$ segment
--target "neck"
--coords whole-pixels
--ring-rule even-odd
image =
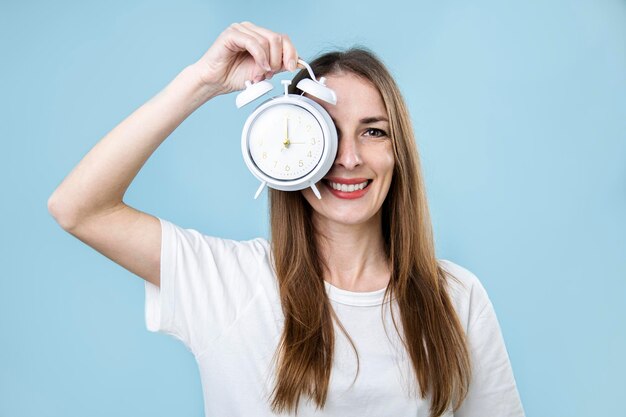
[[[390,269],[384,247],[384,241],[381,224],[381,217],[380,212],[366,223],[354,225],[339,224],[315,215],[313,219],[316,232],[319,251],[325,265],[324,272],[324,280],[339,288],[350,291],[361,292],[374,291],[385,287],[389,281]]]

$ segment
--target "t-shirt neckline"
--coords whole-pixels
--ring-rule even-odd
[[[384,295],[387,287],[378,290],[366,292],[355,292],[342,289],[335,286],[324,280],[326,291],[330,299],[339,303],[354,306],[375,306],[383,304]]]

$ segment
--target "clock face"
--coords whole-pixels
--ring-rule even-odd
[[[248,133],[250,156],[256,166],[267,175],[280,180],[294,180],[304,176],[314,169],[321,159],[324,148],[323,131],[315,116],[305,109],[296,105],[278,104],[267,108],[258,115],[251,125]]]

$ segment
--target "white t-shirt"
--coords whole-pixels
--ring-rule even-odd
[[[206,416],[277,416],[270,410],[269,399],[274,383],[274,355],[281,335],[283,320],[276,277],[270,262],[270,246],[268,240],[260,238],[248,241],[237,241],[206,236],[195,230],[182,228],[164,219],[160,219],[162,231],[160,288],[145,281],[145,317],[148,330],[168,334],[180,339],[194,355],[200,370]],[[415,378],[407,352],[403,349],[391,320],[389,308],[393,305],[396,320],[401,328],[400,316],[394,301],[383,304],[384,289],[371,292],[349,292],[326,283],[327,292],[337,315],[354,342],[359,353],[360,371],[356,379],[356,355],[342,332],[336,327],[335,354],[326,405],[320,412],[308,398],[301,398],[298,409],[299,416],[429,416],[430,401],[418,397]],[[462,285],[450,280],[450,294],[462,325],[469,337],[473,375],[468,397],[454,415],[451,410],[444,416],[471,417],[518,417],[524,415],[506,349],[495,313],[485,290],[475,275],[454,263],[442,260],[441,265],[459,279]]]

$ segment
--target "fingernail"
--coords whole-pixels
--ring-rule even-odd
[[[272,70],[268,62],[266,60],[263,65],[265,70],[267,71],[271,71]]]
[[[291,59],[288,64],[288,67],[291,72],[295,71],[296,69],[296,64],[295,60]]]

